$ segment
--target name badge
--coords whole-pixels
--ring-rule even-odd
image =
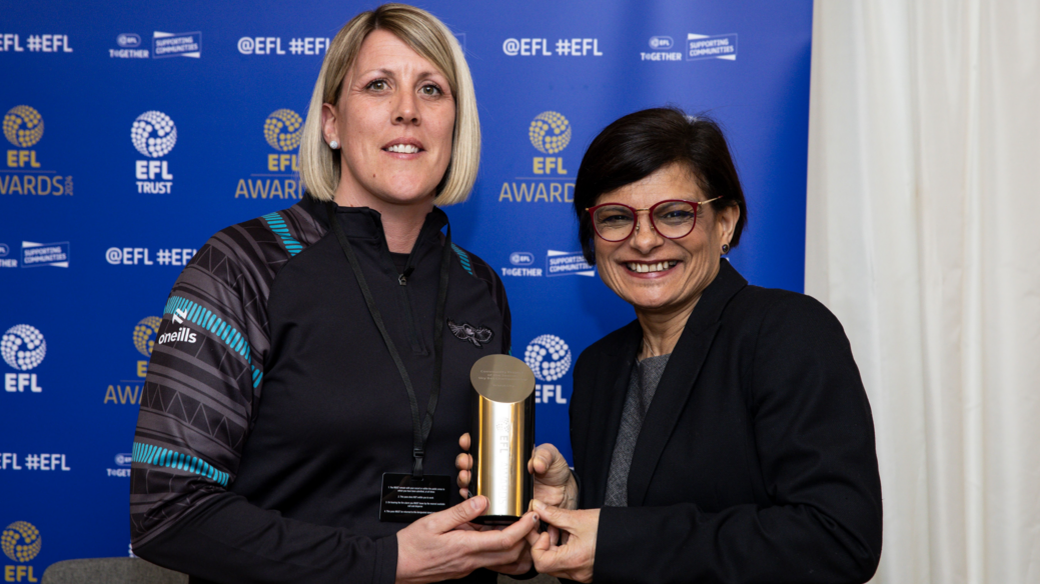
[[[382,477],[381,498],[378,518],[382,522],[397,522],[410,523],[422,517],[448,508],[450,490],[452,486],[452,477],[444,475],[426,475],[421,478],[415,478],[412,474],[384,473]]]

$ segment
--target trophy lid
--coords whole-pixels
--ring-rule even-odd
[[[516,403],[524,400],[534,391],[535,378],[533,373],[526,363],[509,355],[496,354],[486,356],[480,359],[472,366],[470,376],[471,382],[476,391],[482,396],[492,401],[502,403]]]

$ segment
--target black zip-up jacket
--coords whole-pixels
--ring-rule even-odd
[[[392,583],[397,563],[396,533],[404,524],[378,522],[381,474],[411,472],[412,420],[407,395],[398,371],[370,315],[353,272],[327,220],[325,206],[308,196],[291,208],[221,230],[201,249],[174,284],[157,336],[142,397],[131,471],[131,522],[133,551],[147,560],[193,575],[192,582]],[[434,370],[433,329],[446,215],[437,208],[428,215],[408,263],[415,268],[402,286],[401,273],[387,247],[379,214],[371,209],[339,207],[336,217],[354,248],[386,326],[409,371],[421,412],[425,412]],[[425,472],[453,476],[458,437],[469,428],[472,364],[483,355],[510,352],[510,318],[504,290],[495,272],[478,258],[453,245],[445,320],[491,330],[487,343],[445,325],[443,381],[434,424],[426,447]],[[493,580],[492,574],[477,572],[472,580]],[[450,504],[462,501],[454,489]]]

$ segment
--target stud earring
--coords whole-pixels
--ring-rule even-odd
[[[729,244],[723,244],[722,247],[722,251],[723,255],[728,254],[730,250],[730,248]]]
[[[340,145],[338,141],[334,140],[333,140],[329,143],[329,147],[334,150],[340,149]]]

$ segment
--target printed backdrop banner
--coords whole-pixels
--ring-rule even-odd
[[[0,394],[0,521],[5,581],[35,581],[52,562],[70,558],[129,554],[128,499],[131,446],[147,363],[167,296],[177,275],[211,234],[228,225],[290,206],[301,196],[296,170],[300,127],[328,42],[351,16],[374,5],[350,1],[236,3],[23,0],[6,3],[0,22],[0,112],[3,116],[3,161],[0,165],[0,275],[3,390]],[[572,203],[574,181],[584,150],[600,129],[627,112],[667,104],[715,116],[727,130],[748,198],[749,225],[731,261],[753,284],[802,291],[812,2],[694,2],[683,0],[494,3],[463,0],[421,4],[448,23],[465,49],[475,82],[483,131],[482,167],[470,201],[448,209],[456,242],[489,262],[506,284],[512,311],[513,354],[529,363],[537,377],[537,440],[554,443],[570,457],[567,417],[574,362],[584,347],[634,318],[633,310],[609,291],[581,257]]]

